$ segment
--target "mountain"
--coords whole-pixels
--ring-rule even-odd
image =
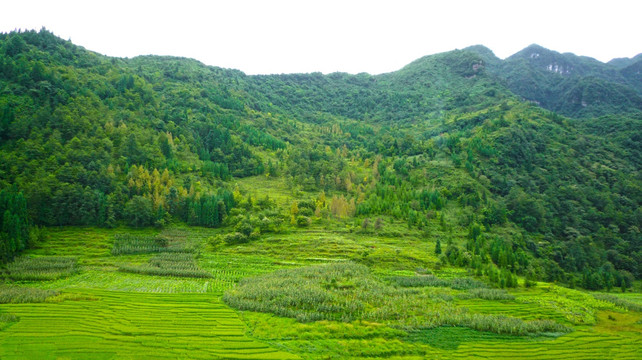
[[[638,112],[642,110],[642,101],[641,82],[636,70],[602,63],[594,59],[568,53],[564,54],[549,50],[537,45],[531,45],[506,59],[495,72],[511,91],[548,109],[571,117],[592,117],[615,113],[623,113]]]
[[[642,53],[637,55],[632,58],[615,58],[611,60],[606,64],[608,64],[619,69],[622,69],[642,60]]]
[[[503,61],[481,46],[423,57],[395,72],[379,75],[334,73],[247,76],[239,71],[208,66],[191,59],[149,56],[126,59],[111,58],[83,49],[44,30],[0,34],[0,188],[4,188],[9,217],[2,223],[3,259],[9,259],[29,242],[23,225],[163,226],[172,221],[227,229],[229,243],[247,242],[275,228],[305,226],[312,221],[326,221],[340,228],[379,217],[402,222],[450,245],[443,261],[481,271],[484,266],[533,279],[562,282],[592,289],[609,288],[642,277],[642,179],[640,175],[640,94],[635,88],[636,63],[621,69],[589,58],[555,52],[533,45]],[[269,199],[242,194],[235,181],[259,176],[289,186],[295,202],[274,210]]]

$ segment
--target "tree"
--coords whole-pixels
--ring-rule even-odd
[[[131,226],[137,227],[141,227],[153,225],[154,221],[154,213],[152,203],[152,201],[142,196],[137,195],[127,202],[125,209],[125,216]]]
[[[434,252],[436,255],[440,255],[442,252],[441,246],[440,239],[437,239],[435,246],[435,248]]]

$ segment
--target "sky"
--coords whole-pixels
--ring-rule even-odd
[[[152,1],[120,0],[100,1],[4,0],[0,7],[0,32],[45,28],[62,38],[93,51],[109,56],[130,57],[141,55],[169,55],[194,58],[208,65],[237,69],[249,74],[360,72],[376,74],[394,71],[423,56],[479,44],[487,46],[500,58],[505,58],[533,43],[558,51],[593,57],[604,62],[617,57],[631,57],[642,52],[642,34],[639,17],[642,12],[642,0],[581,1],[559,0],[482,0],[412,1],[302,0]]]

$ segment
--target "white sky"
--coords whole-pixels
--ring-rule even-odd
[[[462,0],[428,1],[272,0],[182,1],[63,1],[3,0],[0,6],[0,33],[18,29],[39,29],[43,26],[57,35],[93,51],[111,56],[126,57],[151,54],[180,56],[198,59],[206,64],[241,70],[249,74],[341,71],[350,73],[367,72],[373,74],[394,71],[422,56],[483,43],[502,59],[533,43],[558,51],[590,56],[605,62],[615,57],[631,57],[642,52],[642,0],[579,1],[557,0],[488,0],[466,1]]]

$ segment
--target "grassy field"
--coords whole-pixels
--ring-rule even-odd
[[[495,290],[473,278],[463,269],[437,265],[433,238],[386,218],[383,231],[363,233],[351,222],[316,221],[308,228],[287,227],[281,233],[269,233],[245,244],[212,247],[209,240],[229,230],[200,228],[174,224],[164,229],[101,229],[76,227],[47,229],[46,240],[3,269],[4,284],[0,285],[0,359],[138,359],[142,358],[201,359],[224,358],[253,359],[433,358],[634,359],[642,358],[642,313],[624,308],[642,304],[640,293],[613,293],[617,299],[542,283],[530,288]],[[286,207],[289,195],[268,180],[260,186],[272,190]],[[530,326],[518,337],[510,327],[531,324],[550,324],[539,328]]]

